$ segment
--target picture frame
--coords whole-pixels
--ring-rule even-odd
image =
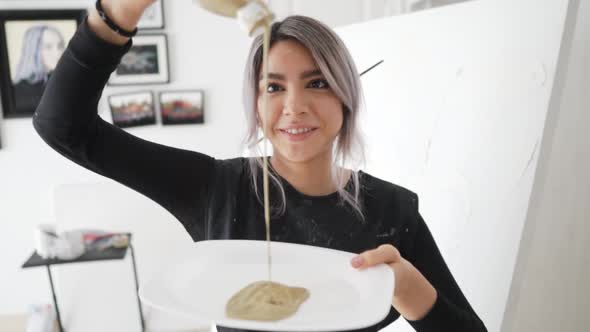
[[[141,85],[169,83],[169,62],[167,38],[166,34],[144,34],[133,37],[133,45],[127,53],[123,57],[117,68],[112,74],[107,85]]]
[[[163,0],[158,0],[145,10],[142,16],[139,21],[137,26],[139,30],[163,29],[165,25],[164,10]]]
[[[112,117],[113,124],[121,128],[126,128],[133,127],[156,124],[156,118],[154,96],[151,91],[139,91],[135,92],[113,94],[108,97],[108,102]]]
[[[34,113],[44,91],[46,84],[63,52],[87,13],[85,9],[44,9],[42,10],[0,10],[0,69],[0,91],[4,118],[14,118],[31,117]]]
[[[174,91],[163,91],[159,93],[159,99],[161,119],[163,125],[183,124],[200,124],[204,123],[204,94],[203,90],[176,90]]]

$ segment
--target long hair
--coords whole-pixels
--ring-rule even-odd
[[[342,41],[333,30],[317,20],[303,16],[290,16],[280,22],[276,22],[271,26],[270,47],[282,40],[293,40],[298,42],[308,49],[323,75],[333,91],[342,102],[343,120],[342,127],[335,141],[332,154],[332,181],[337,189],[338,195],[342,202],[352,207],[359,217],[364,220],[360,199],[360,188],[358,172],[354,169],[364,162],[364,151],[361,136],[358,129],[358,115],[362,101],[362,91],[358,71],[348,50]],[[256,195],[261,201],[260,192],[257,183],[257,177],[262,166],[262,159],[258,148],[259,138],[258,132],[260,128],[257,118],[258,79],[260,74],[262,62],[262,36],[258,36],[253,41],[246,64],[243,95],[247,121],[247,131],[245,143],[254,157],[249,159],[249,167]],[[281,198],[279,209],[280,214],[284,213],[286,206],[285,192],[281,182],[277,175],[269,172],[270,179],[280,194]],[[349,183],[345,166],[352,169]]]
[[[49,72],[45,67],[42,61],[42,44],[43,34],[48,30],[56,33],[61,39],[61,43],[65,43],[63,37],[59,30],[53,27],[46,25],[38,25],[30,28],[26,31],[23,40],[21,55],[16,71],[14,79],[14,84],[25,81],[31,84],[34,84],[47,81]]]

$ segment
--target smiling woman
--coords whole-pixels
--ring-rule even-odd
[[[270,116],[265,131],[274,148],[272,163],[275,169],[288,167],[284,163],[294,162],[312,163],[311,167],[315,168],[318,179],[331,180],[332,169],[328,167],[331,163],[325,163],[332,160],[332,150],[326,148],[332,146],[340,131],[343,123],[343,110],[342,103],[330,87],[319,69],[305,70],[316,67],[315,62],[310,53],[305,47],[295,41],[281,41],[274,45],[270,55],[269,63],[271,80],[267,89],[270,94],[270,101],[269,106]],[[325,187],[327,191],[309,189],[304,193],[308,194],[323,195],[333,192],[338,188],[338,182],[332,186],[317,181],[318,187]],[[266,88],[260,84],[259,92]],[[284,72],[279,74],[274,72],[279,70]]]
[[[273,25],[271,32],[271,48],[269,56],[269,100],[270,116],[267,131],[275,152],[271,160],[273,168],[291,183],[304,181],[306,189],[296,186],[300,192],[312,195],[324,195],[335,192],[362,218],[362,210],[359,204],[359,184],[358,173],[344,168],[344,165],[359,167],[364,158],[361,136],[356,125],[362,96],[361,87],[355,64],[342,42],[331,29],[317,21],[303,16],[293,16]],[[262,41],[260,37],[254,41],[248,58],[244,86],[244,101],[248,126],[247,144],[256,156],[260,123],[260,97],[263,87],[260,80],[260,70],[262,62],[261,45]],[[271,177],[282,198],[278,206],[278,213],[283,213],[286,207],[283,187],[278,177],[274,173]],[[250,171],[254,179],[261,163],[259,158],[252,158],[249,162]],[[308,169],[296,175],[288,165],[289,161],[306,165]],[[350,182],[349,191],[344,188]],[[305,31],[304,26],[313,26]]]
[[[383,264],[396,274],[389,314],[381,321],[357,331],[378,331],[403,315],[417,331],[487,331],[456,283],[419,212],[417,194],[358,170],[351,161],[363,155],[356,124],[362,96],[359,74],[345,45],[331,29],[316,20],[301,16],[291,16],[280,22],[273,23],[270,30],[268,61],[263,63],[263,44],[261,36],[254,40],[247,62],[244,87],[245,107],[248,118],[248,145],[255,149],[259,141],[259,131],[263,129],[272,145],[270,201],[273,208],[270,240],[330,248],[359,254],[346,265],[349,270],[370,268]],[[97,113],[97,104],[106,81],[133,45],[127,37],[117,35],[94,12],[82,23],[57,68],[33,121],[37,133],[54,149],[80,165],[119,182],[145,195],[171,212],[183,225],[194,241],[214,239],[266,239],[265,209],[260,195],[263,182],[260,156],[219,160],[204,154],[150,142],[131,135],[102,120]],[[105,11],[117,24],[131,31],[152,0],[102,0]],[[265,66],[271,74],[267,84],[261,78]],[[268,92],[268,110],[263,107],[262,92]],[[219,326],[219,331],[242,331]],[[253,1],[236,1],[249,4]]]
[[[274,168],[280,167],[281,163],[290,161],[307,162],[314,160],[331,160],[332,151],[324,148],[332,145],[339,133],[343,123],[343,108],[340,100],[333,91],[319,69],[305,70],[316,67],[315,62],[309,51],[296,41],[281,41],[274,45],[270,55],[269,67],[271,80],[268,87],[260,86],[259,93],[266,88],[270,94],[270,117],[266,125],[269,138],[275,148],[273,156]],[[330,169],[315,169],[320,170],[322,178],[329,179]],[[333,192],[335,188],[331,188],[328,192]],[[274,73],[279,70],[284,73]]]

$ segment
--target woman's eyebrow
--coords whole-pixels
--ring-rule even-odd
[[[285,80],[285,76],[283,74],[273,73],[268,73],[268,78],[270,79],[281,80]],[[264,80],[263,79],[263,75],[261,74],[259,78],[260,81]]]
[[[305,79],[310,77],[319,76],[323,75],[320,69],[311,69],[313,70],[308,70],[301,73],[300,77],[301,79]],[[281,80],[285,80],[285,75],[277,73],[269,73],[268,75],[269,79]],[[261,74],[258,80],[262,81],[263,78]]]
[[[311,70],[305,71],[300,75],[301,79],[304,79],[316,76],[320,76],[323,75],[320,69],[315,69]]]

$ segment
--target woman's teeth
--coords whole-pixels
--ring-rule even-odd
[[[310,128],[293,128],[291,129],[285,129],[284,131],[290,134],[299,134],[308,132],[314,129]]]

